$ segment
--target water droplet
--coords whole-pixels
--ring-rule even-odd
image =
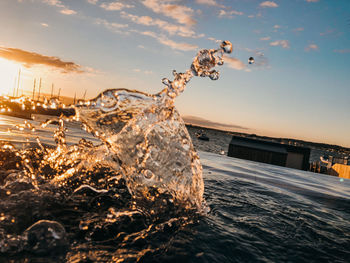
[[[163,84],[169,87],[171,86],[171,81],[169,79],[165,78],[163,78],[162,81]]]
[[[143,170],[142,173],[146,179],[152,179],[154,176],[153,172],[149,170]]]
[[[233,49],[232,44],[230,41],[223,41],[220,46],[225,53],[231,53]]]
[[[217,80],[219,77],[219,72],[214,70],[210,72],[209,78],[212,80]]]
[[[250,64],[254,64],[255,62],[254,58],[252,57],[251,56],[248,60],[249,65]]]

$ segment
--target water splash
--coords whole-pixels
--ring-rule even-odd
[[[227,41],[223,41],[221,44],[219,49],[204,49],[199,51],[197,55],[194,59],[189,70],[184,73],[178,73],[174,70],[173,72],[174,78],[173,82],[166,78],[162,80],[163,84],[167,86],[166,90],[164,91],[170,98],[174,98],[184,91],[186,85],[190,80],[194,76],[208,77],[213,80],[217,80],[219,77],[219,72],[213,69],[217,65],[221,66],[224,62],[223,57],[223,53],[232,53],[232,46],[231,42]]]
[[[58,119],[48,120],[42,123],[41,129],[53,124],[57,125],[54,133],[55,147],[48,147],[37,138],[38,147],[19,150],[13,145],[6,143],[0,144],[0,164],[7,172],[0,172],[0,252],[6,255],[28,254],[39,256],[58,253],[57,263],[66,260],[71,262],[88,257],[96,261],[102,261],[101,256],[96,250],[96,242],[112,251],[101,253],[107,257],[104,261],[110,261],[113,254],[113,261],[135,261],[149,253],[161,253],[162,242],[172,237],[168,234],[195,222],[198,210],[203,212],[203,193],[204,189],[201,164],[183,120],[174,105],[175,98],[184,91],[191,78],[195,76],[208,77],[213,80],[219,79],[219,72],[213,68],[217,65],[223,65],[223,54],[232,52],[232,44],[225,40],[218,49],[200,50],[189,68],[184,74],[173,71],[174,80],[162,79],[165,89],[153,95],[131,90],[121,89],[106,90],[91,100],[82,102],[68,109],[57,101],[36,102],[22,98],[15,100],[9,99],[4,111],[21,109],[47,111],[63,115]],[[83,138],[76,144],[70,145],[67,141],[70,125],[74,126],[78,120],[84,129],[100,140],[99,145]],[[23,125],[16,127],[23,132],[39,132],[40,128],[36,127],[26,120]],[[96,252],[86,254],[90,249]],[[146,240],[153,240],[149,245]]]
[[[81,171],[93,171],[98,167],[107,167],[114,170],[117,175],[125,180],[129,191],[135,199],[144,199],[153,200],[158,194],[167,194],[173,202],[184,204],[187,208],[194,207],[201,208],[204,188],[200,161],[184,123],[174,104],[175,98],[184,91],[191,78],[195,76],[206,77],[216,81],[219,77],[219,72],[213,68],[218,65],[224,65],[223,54],[232,52],[232,44],[228,41],[223,41],[218,49],[206,49],[200,50],[187,71],[182,73],[173,72],[173,81],[165,78],[161,82],[166,86],[163,90],[153,95],[125,89],[113,89],[104,91],[94,99],[82,102],[68,109],[56,100],[52,100],[41,103],[35,102],[25,98],[18,98],[15,102],[28,110],[37,107],[46,110],[56,110],[60,109],[59,113],[67,116],[56,120],[48,120],[41,125],[42,129],[55,122],[58,126],[54,133],[54,137],[57,147],[49,148],[42,145],[38,137],[37,141],[40,148],[34,151],[23,151],[20,155],[23,161],[23,165],[30,178],[40,181],[50,180],[53,185],[64,186],[71,185],[74,180],[81,175]],[[85,130],[101,140],[102,144],[95,146],[91,143],[83,139],[77,145],[67,146],[65,121],[78,121],[82,123]],[[25,128],[35,131],[34,127],[27,121],[19,129]],[[80,178],[81,185],[85,183],[84,178]],[[89,185],[99,190],[98,185]]]
[[[132,195],[137,198],[149,198],[154,188],[160,193],[168,193],[178,202],[191,206],[201,207],[204,188],[202,176],[202,168],[198,156],[193,147],[190,136],[180,115],[174,106],[174,99],[185,90],[187,84],[193,76],[208,77],[213,80],[219,79],[219,72],[212,68],[223,63],[223,54],[232,52],[232,44],[228,41],[223,41],[219,49],[200,50],[194,59],[189,70],[184,73],[173,72],[174,80],[163,78],[162,83],[167,87],[159,93],[154,95],[123,89],[106,90],[94,99],[75,107],[76,113],[74,118],[79,120],[85,125],[85,129],[92,133],[102,141],[107,148],[101,147],[100,151],[107,155],[114,162],[114,166],[123,176]]]

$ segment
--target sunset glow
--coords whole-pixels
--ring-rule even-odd
[[[5,59],[1,58],[0,59],[0,94],[3,95],[12,95],[12,92],[14,88],[17,83],[18,72],[21,67],[20,64],[14,63]]]
[[[13,88],[20,64],[22,66],[21,87],[26,94],[32,91],[34,79],[42,79],[42,90],[49,94],[53,83],[57,93],[61,88],[61,95],[93,98],[105,89],[118,88],[134,89],[153,94],[163,89],[161,79],[172,75],[172,70],[182,71],[186,69],[198,51],[203,48],[217,48],[220,40],[229,40],[234,44],[233,53],[226,57],[225,63],[220,69],[220,78],[216,82],[200,79],[193,79],[185,91],[177,100],[176,105],[182,116],[193,117],[203,123],[215,123],[214,128],[230,126],[241,132],[325,142],[350,146],[348,113],[350,93],[349,85],[350,37],[349,22],[350,0],[302,0],[298,1],[228,0],[195,1],[158,0],[136,1],[98,0],[56,1],[36,0],[0,1],[0,22],[4,29],[1,36],[0,51],[0,78],[1,92],[6,93]],[[250,57],[255,59],[254,65],[247,62]]]

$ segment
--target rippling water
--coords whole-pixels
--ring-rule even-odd
[[[211,210],[207,216],[203,218],[199,226],[201,234],[204,238],[201,243],[206,244],[204,257],[207,261],[254,262],[347,262],[350,257],[348,248],[350,244],[350,181],[324,175],[317,174],[226,157],[222,157],[212,154],[202,153],[201,158],[204,168],[204,175],[206,188],[205,197]],[[198,244],[198,240],[193,243]]]
[[[15,171],[4,179],[4,171],[2,171],[0,216],[0,261],[33,262],[132,262],[138,261],[143,262],[224,262],[348,262],[350,255],[348,248],[350,244],[350,181],[333,177],[236,159],[209,153],[201,152],[200,156],[203,167],[205,190],[204,194],[207,210],[200,213],[175,207],[172,203],[154,202],[139,204],[134,203],[123,181],[111,179],[109,189],[100,191],[79,182],[80,187],[61,188],[45,185],[38,187],[23,178],[19,178]],[[87,180],[91,185],[91,179],[104,185],[103,178],[111,178],[109,170],[99,170],[93,175],[85,174]],[[152,210],[158,211],[152,214]]]

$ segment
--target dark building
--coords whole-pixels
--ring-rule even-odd
[[[294,146],[267,141],[235,136],[233,136],[231,141],[229,145],[228,156],[243,159],[271,164],[281,166],[303,170],[308,170],[309,166],[310,148],[300,147]]]

